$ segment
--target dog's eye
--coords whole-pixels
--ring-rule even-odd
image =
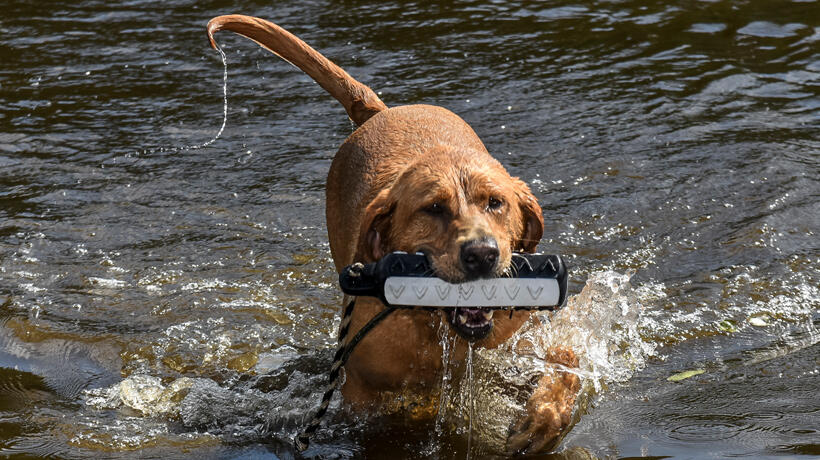
[[[441,215],[445,213],[446,209],[444,205],[438,202],[436,202],[431,204],[424,208],[425,212],[432,215]]]
[[[488,210],[496,210],[500,209],[503,204],[503,201],[494,197],[490,197],[488,201],[488,207],[487,205]]]

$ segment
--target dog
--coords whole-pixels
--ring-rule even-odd
[[[450,110],[430,105],[386,106],[374,92],[290,33],[267,20],[241,15],[216,16],[208,25],[209,42],[216,48],[212,35],[219,30],[229,30],[248,38],[304,71],[342,104],[357,128],[343,143],[331,163],[326,186],[326,221],[332,257],[337,271],[355,262],[370,263],[393,251],[423,252],[439,278],[454,283],[504,275],[514,251],[534,252],[544,230],[542,210],[525,182],[513,177],[489,153],[472,128]],[[455,344],[455,358],[463,361],[469,340],[477,347],[494,348],[503,343],[529,320],[530,312],[461,308],[433,311],[414,309],[396,311],[362,339],[345,366],[344,401],[355,410],[379,410],[395,402],[396,394],[413,394],[424,400],[439,388],[443,370],[439,325],[446,321]],[[526,414],[511,427],[505,448],[511,453],[536,453],[552,449],[570,424],[580,384],[576,374],[561,371],[544,375],[526,404]],[[386,307],[376,298],[358,297],[350,325],[350,337]],[[547,360],[569,368],[578,367],[578,359],[570,349],[550,349]]]

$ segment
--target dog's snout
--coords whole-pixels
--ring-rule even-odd
[[[473,240],[465,242],[461,247],[460,252],[460,258],[465,274],[469,278],[475,278],[489,275],[494,271],[497,265],[499,256],[499,250],[496,241],[491,238],[485,238],[478,240]]]

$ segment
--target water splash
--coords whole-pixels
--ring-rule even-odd
[[[467,457],[503,454],[510,428],[526,413],[525,405],[542,375],[549,372],[571,372],[581,377],[582,384],[575,416],[576,421],[589,399],[598,394],[610,383],[626,381],[645,365],[646,359],[654,354],[654,345],[641,339],[639,332],[641,308],[629,282],[630,274],[605,271],[591,275],[581,293],[570,298],[566,308],[555,313],[537,314],[508,341],[496,349],[469,349],[460,385],[443,386],[438,426],[450,427],[456,434],[467,435]],[[549,361],[550,350],[558,347],[569,348],[579,357],[579,368],[569,368]],[[443,362],[451,362],[447,340],[442,340],[445,355]]]
[[[281,440],[292,438],[303,425],[307,408],[321,396],[321,382],[326,377],[321,373],[303,372],[298,369],[317,367],[315,363],[307,364],[301,356],[294,359],[284,360],[277,366],[263,368],[267,372],[233,382],[219,383],[209,378],[180,377],[165,383],[159,377],[143,374],[132,375],[109,387],[84,390],[82,397],[86,407],[93,411],[130,410],[142,415],[146,420],[160,418],[175,421],[187,431],[207,434],[208,438],[253,441],[272,438]],[[120,450],[126,447],[131,448],[155,442],[157,437],[164,439],[170,436],[166,433],[137,433],[128,447],[106,441],[110,436],[106,433],[117,432],[117,424],[98,423],[94,431],[97,448]],[[331,410],[336,412],[342,399],[338,395],[331,402]]]
[[[547,317],[548,324],[543,330],[525,330],[518,339],[529,338],[536,346],[535,353],[542,360],[550,348],[562,346],[572,349],[579,357],[579,370],[573,371],[593,386],[596,392],[600,392],[605,384],[626,381],[645,365],[646,359],[655,354],[655,345],[642,339],[639,330],[641,323],[641,306],[630,283],[631,273],[623,274],[611,271],[591,274],[581,293],[569,299],[567,307]]]
[[[567,371],[580,376],[584,384],[577,412],[582,414],[585,401],[603,394],[610,384],[627,381],[645,365],[647,359],[655,354],[656,342],[639,333],[649,323],[640,304],[651,301],[662,287],[646,283],[638,289],[631,288],[630,275],[604,270],[591,275],[580,293],[570,298],[566,308],[553,314],[538,314],[504,345],[494,350],[467,347],[466,359],[456,359],[457,340],[442,322],[439,331],[442,364],[441,391],[433,438],[420,448],[427,454],[438,455],[451,447],[463,453],[465,440],[467,458],[503,453],[510,427],[523,415],[527,399],[544,372]],[[301,426],[305,411],[318,397],[326,366],[319,364],[311,366],[315,374],[303,374],[297,350],[287,347],[273,353],[271,362],[250,371],[256,376],[221,383],[209,378],[183,379],[169,382],[137,373],[108,389],[86,392],[86,405],[95,409],[129,408],[149,417],[159,417],[179,420],[188,429],[205,429],[209,434],[251,440],[271,435],[276,439],[286,439]],[[579,357],[579,367],[571,369],[548,361],[548,349],[559,346],[571,348]],[[350,420],[340,423],[338,419],[328,425],[321,437],[327,440],[350,428]],[[818,337],[814,329],[786,348],[804,348],[817,343]],[[359,419],[356,426],[364,430],[368,427],[367,419]],[[457,435],[460,448],[450,444],[449,435]],[[786,352],[775,346],[769,353],[778,356]],[[264,380],[274,383],[261,385],[255,382]],[[100,426],[99,433],[107,433],[108,428]],[[338,399],[333,402],[334,411],[340,405]],[[751,359],[770,359],[769,354]]]
[[[453,376],[453,370],[451,365],[453,361],[454,348],[456,337],[449,335],[449,327],[444,320],[439,323],[439,329],[438,333],[442,350],[442,377],[439,402],[435,424],[435,431],[438,436],[442,436],[445,422],[444,415],[446,412],[446,406],[450,403],[449,399],[451,392],[451,383]]]
[[[475,402],[473,394],[474,392],[473,361],[473,342],[468,342],[468,348],[466,365],[467,367],[467,377],[466,375],[468,391],[469,417],[469,426],[466,458],[469,460],[471,456],[472,446],[473,430],[474,410]]]
[[[227,91],[227,84],[228,70],[226,54],[217,43],[216,49],[219,53],[223,64],[223,83],[222,87],[223,97],[223,117],[221,126],[215,136],[204,143],[170,148],[164,147],[142,150],[138,155],[144,155],[156,153],[172,153],[176,152],[201,149],[211,145],[222,135],[227,123],[228,104]]]

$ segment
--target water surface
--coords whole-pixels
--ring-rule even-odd
[[[220,139],[205,148],[186,149],[210,141],[222,125],[222,61],[206,42],[204,24],[215,15],[238,12],[269,18],[297,34],[376,91],[389,106],[429,102],[449,108],[467,120],[508,170],[530,184],[544,210],[546,229],[540,250],[567,255],[572,265],[572,293],[597,280],[571,305],[593,330],[587,345],[590,400],[583,416],[559,448],[561,458],[748,456],[809,458],[820,455],[820,348],[817,344],[820,301],[820,97],[820,8],[814,1],[595,2],[401,2],[325,1],[226,3],[184,1],[52,2],[42,5],[9,0],[0,19],[0,369],[0,455],[13,457],[206,458],[294,457],[289,439],[316,403],[333,349],[340,301],[324,225],[324,181],[335,149],[353,131],[342,108],[304,75],[240,37],[219,34],[228,59],[228,123]],[[333,458],[466,457],[467,425],[393,426],[386,420],[352,420],[337,410],[308,455]],[[493,417],[492,378],[476,370],[476,418],[485,422]],[[460,382],[445,382],[458,420]],[[666,379],[685,369],[706,371],[676,383]],[[578,334],[556,327],[555,341],[572,341]],[[476,364],[508,359],[477,351]],[[490,448],[472,439],[473,455],[487,454]]]

